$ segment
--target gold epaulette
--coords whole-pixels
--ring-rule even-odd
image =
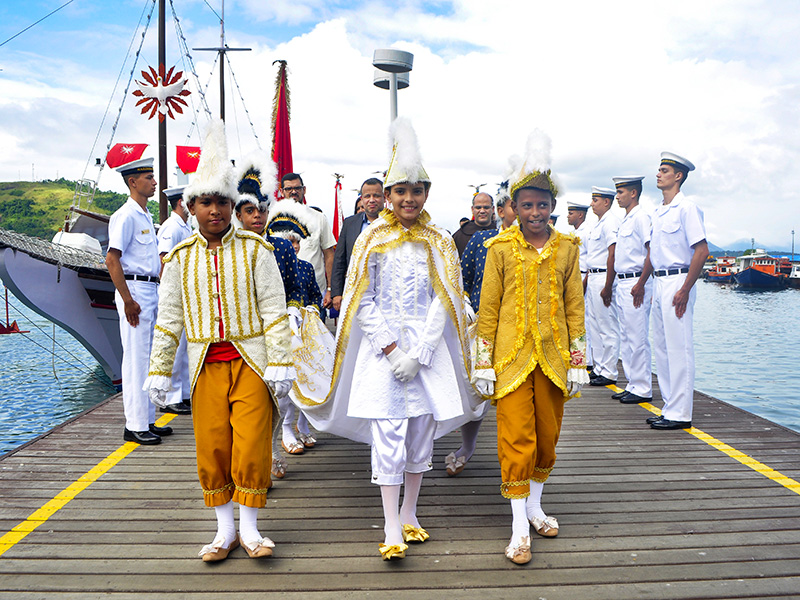
[[[252,239],[257,241],[270,251],[274,251],[274,246],[261,236],[260,235],[250,231],[242,229],[236,229],[235,235],[240,238]]]
[[[175,253],[179,250],[183,248],[191,246],[196,243],[197,243],[199,234],[196,233],[184,240],[178,244],[164,257],[162,262],[165,264],[170,261]]]

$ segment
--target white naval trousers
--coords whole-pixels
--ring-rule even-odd
[[[403,419],[370,419],[372,439],[371,445],[372,483],[380,485],[402,485],[405,472],[414,473],[422,473],[432,469],[432,459],[436,422],[432,414],[425,414],[420,416]]]
[[[693,312],[696,296],[696,286],[692,287],[685,313],[681,319],[677,318],[672,302],[674,296],[684,283],[686,273],[655,278],[653,309],[653,335],[658,383],[664,402],[662,414],[665,419],[688,422],[692,420],[693,398],[695,371],[693,337]]]
[[[167,404],[176,404],[191,397],[191,386],[187,348],[187,339],[184,331],[182,335],[177,349],[173,366],[173,374],[171,380],[172,390],[167,393],[166,400]]]
[[[588,302],[588,278],[587,280],[587,292],[584,293],[585,319],[586,354],[586,363],[587,367],[594,367],[594,362],[592,353],[591,336],[589,322],[591,318],[591,309]],[[581,273],[581,279],[587,276],[587,273]]]
[[[125,317],[124,303],[119,293],[115,291],[115,300],[119,319],[120,333],[123,351],[122,364],[122,384],[123,404],[127,430],[133,431],[147,431],[150,424],[155,423],[155,407],[149,400],[148,392],[142,389],[149,370],[149,363],[158,303],[158,284],[147,282],[130,280],[126,282],[132,297],[140,305],[139,324],[132,328]]]
[[[649,322],[651,307],[653,283],[651,279],[646,282],[643,303],[638,308],[634,307],[633,298],[630,292],[640,278],[618,279],[615,293],[620,336],[620,356],[627,381],[626,391],[644,398],[651,398],[652,392],[651,351],[649,339]]]
[[[619,357],[619,329],[615,299],[616,291],[616,284],[613,289],[611,305],[606,308],[600,295],[606,280],[606,272],[589,273],[586,296],[587,304],[590,308],[587,314],[588,318],[587,322],[592,349],[592,358],[594,362],[594,374],[616,380],[618,376],[617,362]]]

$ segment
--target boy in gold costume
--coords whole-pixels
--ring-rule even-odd
[[[501,494],[511,500],[513,519],[511,540],[504,554],[514,563],[523,564],[530,561],[530,523],[541,536],[552,537],[558,533],[556,518],[546,516],[540,505],[543,484],[553,468],[565,401],[576,394],[589,379],[585,366],[585,341],[583,292],[579,266],[579,242],[574,236],[561,234],[548,224],[558,191],[550,172],[550,139],[537,130],[529,137],[527,155],[522,167],[511,179],[510,192],[519,223],[486,242],[488,248],[478,319],[474,378],[479,392],[492,398],[497,407],[498,453],[502,476]]]

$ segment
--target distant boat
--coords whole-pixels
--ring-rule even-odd
[[[715,265],[711,269],[707,271],[706,277],[708,281],[718,283],[732,283],[735,269],[736,257],[728,256],[717,257]]]
[[[792,264],[791,272],[788,277],[787,280],[789,287],[800,288],[800,264]]]
[[[739,257],[739,268],[733,277],[738,286],[746,288],[773,289],[781,289],[788,285],[788,276],[781,272],[779,259],[768,254],[762,249],[757,249],[754,253]]]

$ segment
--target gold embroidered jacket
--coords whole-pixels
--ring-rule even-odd
[[[290,330],[287,316],[284,289],[271,244],[256,234],[231,227],[218,248],[209,250],[207,242],[198,232],[177,246],[164,258],[164,267],[159,294],[158,314],[151,353],[149,375],[170,377],[177,348],[183,329],[187,336],[192,389],[201,370],[209,344],[225,341],[232,342],[246,363],[266,381],[293,379],[294,375],[290,351]],[[220,337],[220,321],[223,325],[224,336]]]
[[[493,369],[496,378],[494,400],[501,398],[518,388],[537,365],[567,395],[566,375],[569,367],[585,367],[584,299],[579,266],[579,240],[572,235],[567,236],[551,229],[550,237],[540,253],[526,242],[518,226],[514,226],[484,243],[488,249],[477,325],[476,376],[482,376],[481,371]]]

